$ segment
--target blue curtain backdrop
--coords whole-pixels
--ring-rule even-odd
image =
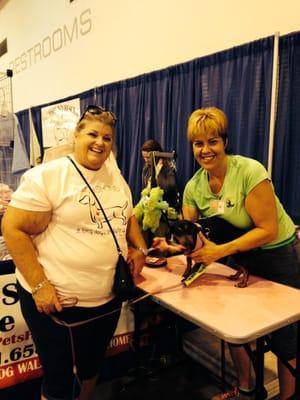
[[[200,107],[216,106],[222,108],[229,116],[229,145],[233,152],[253,157],[267,165],[273,50],[273,36],[260,40],[164,69],[100,87],[50,103],[32,108],[33,122],[40,142],[42,146],[42,134],[41,111],[42,107],[79,97],[82,112],[89,103],[101,105],[115,112],[118,117],[116,137],[118,163],[132,190],[135,203],[139,199],[141,187],[142,158],[140,152],[141,146],[146,139],[153,138],[160,142],[165,151],[175,151],[177,155],[178,182],[181,190],[197,168],[191,151],[191,147],[186,138],[186,127],[188,118],[191,112]]]
[[[80,110],[82,114],[85,109],[86,109],[88,105],[96,104],[96,89],[90,89],[92,90],[88,90],[76,96],[80,98]]]
[[[24,138],[25,145],[27,154],[29,157],[30,153],[30,135],[29,116],[29,110],[22,110],[24,111],[17,112],[16,115],[18,119]]]
[[[149,138],[158,139],[166,152],[175,150],[178,155],[177,164],[179,185],[182,189],[197,167],[194,162],[190,146],[186,138],[186,126],[188,117],[192,111],[199,107],[218,106],[226,112],[229,118],[229,142],[233,152],[250,156],[267,165],[273,50],[273,37],[260,40],[165,69],[97,88],[96,93],[96,103],[115,112],[118,117],[117,138],[118,162],[132,190],[136,202],[140,196],[142,161],[140,150],[142,143]]]
[[[278,100],[278,106],[275,135],[273,162],[273,179],[277,193],[284,205],[290,215],[294,218],[295,222],[300,223],[300,190],[299,186],[300,166],[300,67],[300,32],[283,36],[280,40],[279,52],[280,54],[280,66]]]
[[[41,110],[43,106],[46,106],[46,104],[43,105],[34,107],[31,108],[32,118],[32,122],[34,126],[34,128],[36,132],[37,138],[39,142],[41,151],[41,159],[43,156],[43,152],[44,154],[43,148],[43,144],[42,125]]]
[[[274,38],[270,37],[265,39],[257,41],[216,54],[204,60],[201,75],[202,99],[202,107],[214,105],[224,110],[229,118],[229,144],[233,152],[255,158],[267,166],[268,152],[270,111]]]

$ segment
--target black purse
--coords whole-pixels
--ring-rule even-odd
[[[137,294],[137,289],[134,283],[133,278],[130,271],[129,266],[122,254],[119,254],[118,260],[117,262],[116,269],[113,286],[113,291],[116,295],[121,301],[125,301],[133,299]]]
[[[111,232],[116,245],[117,251],[119,255],[116,267],[113,286],[113,291],[118,298],[122,301],[126,301],[134,298],[137,294],[137,290],[128,264],[124,258],[115,234],[103,208],[98,198],[84,176],[75,163],[71,157],[67,156],[81,177],[82,178],[93,195],[104,217]]]

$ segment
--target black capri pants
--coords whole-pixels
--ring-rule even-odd
[[[38,312],[34,301],[30,293],[25,290],[18,282],[17,287],[23,316],[32,334],[33,340],[43,368],[44,374],[42,389],[43,396],[49,400],[72,400],[78,396],[79,391],[79,387],[73,373],[73,364],[72,351],[69,330],[53,321],[50,316]],[[81,381],[90,379],[96,376],[98,372],[106,350],[116,328],[120,314],[121,301],[114,299],[103,305],[95,307],[79,307],[65,308],[62,312],[53,314],[58,318],[68,323],[76,322],[85,320],[108,313],[117,309],[117,311],[83,325],[72,328],[72,334],[74,343],[75,355],[75,362],[78,376]]]
[[[268,250],[255,250],[245,253],[241,253],[232,257],[235,262],[247,268],[251,274],[289,286],[297,288],[300,288],[300,241],[297,237],[293,243],[286,246]],[[296,357],[297,341],[297,324],[295,323],[275,331],[271,334],[271,341],[272,351],[282,359],[288,361]]]

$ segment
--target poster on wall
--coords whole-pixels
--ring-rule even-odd
[[[50,148],[65,145],[72,143],[74,130],[80,116],[80,98],[70,100],[45,107],[41,109],[43,140],[43,148]]]
[[[32,340],[31,334],[22,316],[19,303],[16,286],[16,279],[14,274],[0,275],[0,291],[1,295],[0,314],[0,389],[11,386],[42,376],[42,368],[38,357],[35,351],[35,346]]]

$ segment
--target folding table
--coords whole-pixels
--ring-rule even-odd
[[[235,288],[235,283],[227,278],[235,271],[227,266],[217,263],[213,263],[206,267],[206,271],[189,286],[185,288],[181,282],[182,276],[186,264],[184,256],[169,257],[167,266],[159,268],[144,267],[141,275],[137,282],[138,287],[145,292],[151,294],[153,300],[166,308],[206,330],[226,342],[234,344],[246,344],[256,339],[256,398],[261,399],[261,391],[263,387],[264,375],[264,337],[275,330],[300,320],[300,290],[250,275],[247,288]],[[300,398],[299,378],[300,374],[300,363],[297,361],[296,376],[296,398]],[[300,360],[299,347],[299,334],[297,360]]]

